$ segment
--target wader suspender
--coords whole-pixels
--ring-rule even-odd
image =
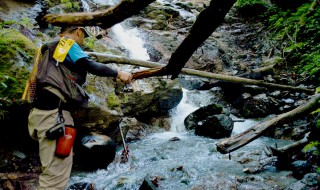
[[[56,124],[60,123],[64,123],[65,119],[64,119],[61,106],[62,104],[62,100],[59,101],[58,110],[58,115],[57,119]]]

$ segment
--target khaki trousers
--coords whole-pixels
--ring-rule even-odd
[[[69,180],[72,166],[73,158],[73,153],[71,152],[69,156],[65,158],[60,158],[55,156],[56,140],[50,140],[46,138],[45,132],[56,124],[56,120],[58,116],[58,109],[52,110],[41,110],[33,108],[29,114],[28,123],[29,133],[31,137],[39,142],[39,151],[40,159],[42,166],[42,172],[39,177],[39,190],[64,190]],[[73,119],[69,111],[63,111],[63,116],[65,120],[65,125],[74,125]]]

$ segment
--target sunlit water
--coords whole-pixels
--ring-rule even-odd
[[[243,184],[237,183],[237,179],[247,175],[242,172],[243,166],[227,155],[220,154],[216,149],[216,143],[220,140],[197,136],[191,131],[186,131],[184,126],[183,121],[186,116],[197,108],[197,105],[191,104],[185,97],[193,98],[192,94],[187,96],[188,91],[184,90],[184,98],[178,106],[171,111],[171,130],[167,132],[154,133],[138,141],[129,144],[130,155],[128,163],[122,164],[120,162],[121,147],[120,146],[115,159],[107,168],[90,173],[74,172],[71,179],[70,183],[83,182],[88,182],[93,183],[95,188],[99,190],[126,189],[134,190],[138,189],[147,175],[153,178],[159,177],[159,188],[167,190],[206,189],[234,189],[237,187],[242,187],[239,189],[272,189],[276,184],[268,182],[267,178],[276,178],[287,174],[284,172],[275,172],[269,171],[263,172],[255,176],[255,181]],[[265,137],[261,137],[230,155],[236,155],[240,152],[245,152],[257,150],[261,151],[266,146],[276,143],[280,146],[288,143],[284,141],[277,141],[273,139]],[[241,132],[257,123],[257,121],[249,120],[245,120],[242,122],[235,122],[233,134]],[[169,141],[174,137],[178,137],[180,141]],[[203,97],[211,94],[203,93]],[[206,97],[201,102],[205,103]]]

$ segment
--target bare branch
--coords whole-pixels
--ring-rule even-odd
[[[81,26],[99,26],[102,28],[109,28],[114,25],[121,22],[126,19],[138,13],[147,6],[156,0],[122,0],[119,4],[114,7],[105,10],[92,12],[88,13],[83,12],[79,13],[54,14],[49,14],[44,17],[44,20],[48,23],[58,26],[70,26],[74,25]]]

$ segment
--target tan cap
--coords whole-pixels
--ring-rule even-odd
[[[91,37],[91,35],[89,33],[84,27],[80,26],[69,26],[65,27],[61,27],[60,34],[62,34],[68,31],[70,31],[80,28],[84,31],[85,37],[85,38],[87,37]]]

